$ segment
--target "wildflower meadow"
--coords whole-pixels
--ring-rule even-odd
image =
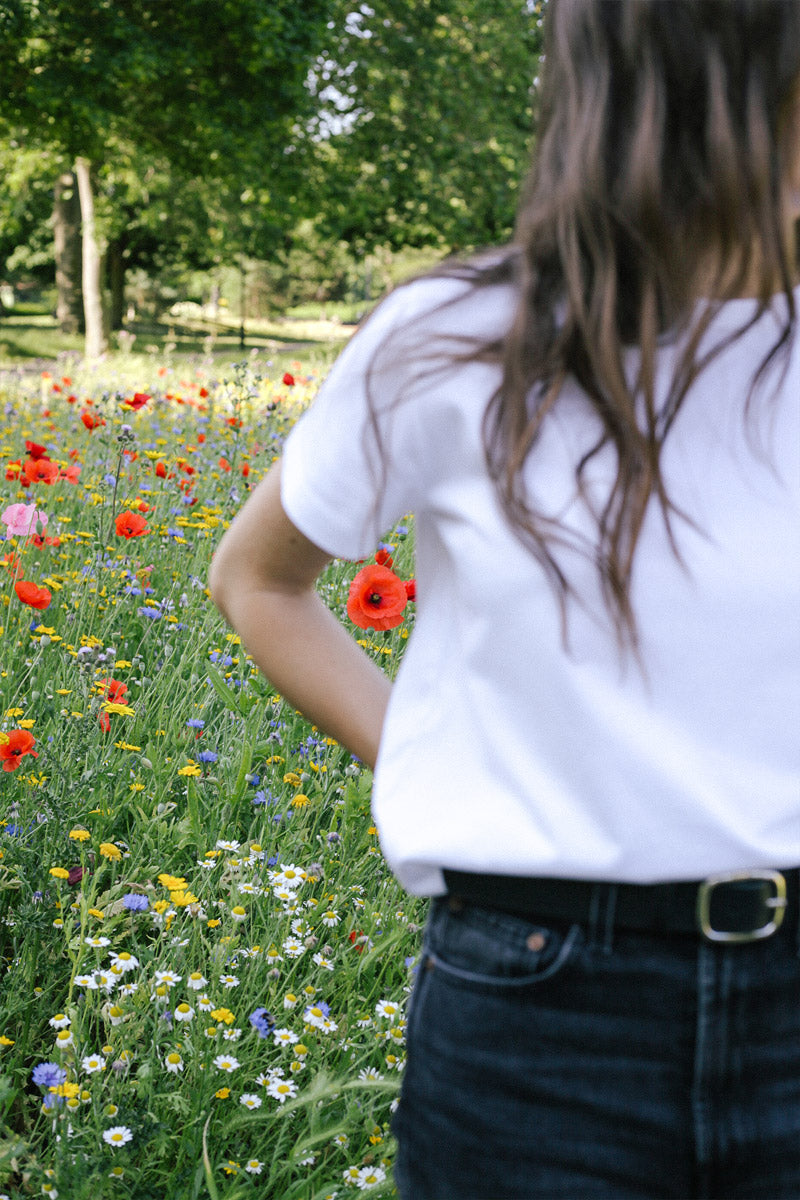
[[[404,1014],[425,906],[401,891],[381,857],[369,807],[371,773],[343,748],[305,721],[261,676],[207,597],[207,571],[215,544],[254,484],[270,468],[289,429],[313,396],[324,368],[251,359],[216,372],[210,362],[181,366],[153,358],[127,377],[102,364],[67,374],[7,375],[0,388],[4,418],[0,432],[0,840],[0,1197],[59,1196],[64,1200],[323,1199],[358,1194],[393,1195],[390,1122],[404,1063]],[[389,674],[395,671],[414,618],[413,529],[410,519],[396,528],[369,563],[333,562],[318,585],[327,603]]]

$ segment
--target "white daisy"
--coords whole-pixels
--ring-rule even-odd
[[[359,1190],[368,1190],[381,1184],[386,1180],[386,1172],[379,1166],[367,1166],[360,1170],[355,1180],[356,1186]]]
[[[375,1007],[375,1012],[376,1016],[390,1019],[394,1019],[400,1016],[401,1012],[401,1005],[395,1002],[385,1000],[381,1000]]]
[[[183,1070],[184,1066],[182,1057],[178,1052],[174,1051],[165,1056],[164,1065],[168,1073],[178,1074]]]
[[[297,1093],[297,1086],[290,1080],[273,1079],[267,1086],[267,1093],[272,1097],[276,1099],[282,1104],[288,1099],[293,1098]]]
[[[133,955],[127,952],[110,952],[110,957],[114,966],[120,969],[123,973],[135,969],[139,966],[139,960]]]
[[[251,1093],[243,1093],[240,1098],[240,1104],[241,1104],[251,1110],[261,1107],[262,1103],[262,1099],[258,1095]]]
[[[105,1143],[113,1147],[121,1146],[132,1140],[133,1135],[131,1130],[125,1126],[116,1126],[104,1131],[102,1136]]]
[[[160,970],[155,972],[154,983],[156,987],[163,985],[170,988],[181,982],[182,977],[178,975],[174,972],[169,970]]]
[[[213,1061],[213,1065],[220,1070],[230,1073],[237,1069],[240,1065],[238,1060],[232,1056],[224,1054],[219,1054]]]

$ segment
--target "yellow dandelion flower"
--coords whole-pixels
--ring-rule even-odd
[[[112,843],[104,842],[100,844],[99,852],[102,856],[112,860],[118,860],[122,858],[122,854],[119,848]]]
[[[51,867],[49,872],[52,876],[58,879],[69,879],[69,871],[61,867]]]
[[[184,889],[187,883],[185,877],[177,877],[167,873],[162,873],[158,875],[159,882],[166,888],[171,891],[176,891]]]
[[[75,828],[70,831],[68,835],[70,839],[82,842],[89,840],[91,835],[90,835],[89,831],[83,829]]]

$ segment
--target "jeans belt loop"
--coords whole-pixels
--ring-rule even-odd
[[[787,886],[785,877],[780,871],[769,869],[752,869],[719,873],[708,877],[698,887],[696,912],[698,928],[708,941],[720,943],[745,943],[770,937],[782,924],[787,909]],[[725,884],[746,881],[754,879],[765,880],[774,886],[775,894],[763,901],[764,906],[773,912],[772,918],[762,926],[746,931],[733,931],[717,930],[711,925],[710,912],[712,895],[716,888]]]

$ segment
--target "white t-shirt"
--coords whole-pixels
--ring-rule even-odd
[[[569,653],[564,650],[557,602],[541,568],[507,525],[486,470],[481,437],[483,411],[500,378],[496,367],[476,363],[438,372],[428,354],[436,339],[501,333],[508,326],[514,299],[508,287],[472,291],[454,280],[424,280],[396,290],[349,344],[285,444],[281,496],[288,516],[309,539],[336,557],[358,559],[372,555],[381,536],[409,511],[416,517],[417,614],[391,698],[375,775],[373,809],[386,859],[407,890],[422,895],[443,893],[442,866],[468,871],[644,882],[691,879],[742,867],[785,867],[800,864],[800,339],[796,338],[780,391],[756,396],[750,426],[743,415],[749,380],[777,335],[779,322],[770,311],[708,367],[688,393],[663,450],[663,472],[669,495],[696,523],[674,522],[683,566],[672,553],[658,506],[651,505],[638,546],[632,588],[647,676],[620,656],[591,563],[574,552],[562,557],[583,603],[569,607]],[[577,384],[567,384],[526,466],[527,483],[542,509],[586,534],[593,529],[575,489],[574,464],[597,439],[598,420]],[[704,345],[715,344],[755,313],[755,301],[737,299],[720,307]],[[384,479],[373,463],[364,385],[369,371],[388,456]],[[604,450],[589,465],[590,488],[602,497],[613,474],[613,452]],[[666,338],[659,350],[660,389],[677,350]]]

